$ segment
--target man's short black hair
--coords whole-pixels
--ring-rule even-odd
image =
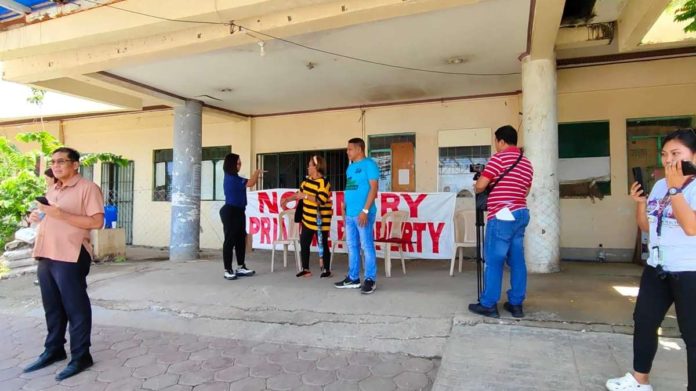
[[[66,147],[60,147],[53,151],[51,155],[58,153],[66,153],[69,160],[76,162],[80,162],[80,153],[76,150],[72,148]]]
[[[505,125],[497,129],[495,133],[496,140],[498,141],[502,140],[507,144],[512,146],[516,146],[518,141],[518,136],[517,132],[514,127],[509,125]]]
[[[348,141],[349,145],[350,144],[356,145],[360,147],[363,152],[367,152],[366,151],[365,141],[361,138],[353,138]]]

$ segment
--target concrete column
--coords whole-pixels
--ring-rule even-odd
[[[174,108],[174,136],[173,159],[172,191],[171,198],[170,260],[175,261],[196,260],[199,255],[200,233],[201,164],[202,152],[202,104],[198,101],[186,101],[184,105]]]
[[[528,270],[533,273],[547,273],[560,271],[560,206],[558,173],[558,132],[557,109],[556,68],[555,58],[533,59],[527,55],[522,61],[522,84],[524,143],[525,154],[532,162],[535,173],[531,192],[528,198],[531,220],[526,232],[525,245],[525,254]]]

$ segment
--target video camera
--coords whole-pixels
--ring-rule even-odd
[[[485,164],[478,163],[476,164],[470,164],[469,168],[469,172],[471,173],[475,173],[474,177],[472,178],[476,181],[480,177],[482,173],[485,169]]]
[[[485,164],[477,163],[479,164],[471,164],[469,167],[469,172],[472,173],[482,173],[485,169]]]

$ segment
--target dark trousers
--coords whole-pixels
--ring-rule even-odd
[[[658,330],[670,306],[674,303],[679,327],[686,346],[687,354],[688,376],[689,391],[696,391],[696,304],[696,272],[687,272],[671,273],[664,279],[659,278],[655,268],[646,265],[641,278],[640,287],[634,313],[634,323],[635,327],[633,340],[634,354],[634,370],[641,373],[650,373],[652,365],[658,346]]]
[[[71,356],[73,360],[80,358],[89,352],[92,321],[91,303],[87,293],[87,286],[86,277],[89,273],[91,262],[91,256],[83,246],[77,263],[59,261],[40,258],[37,271],[48,332],[44,345],[47,351],[59,351],[64,349],[66,329],[69,323]]]
[[[307,270],[309,269],[310,249],[312,241],[317,232],[317,231],[309,229],[302,225],[302,228],[300,236],[301,254],[303,269]],[[328,244],[329,231],[322,232],[323,260],[323,269],[329,271],[330,270],[330,250]]]
[[[224,270],[232,270],[232,264],[233,253],[236,254],[237,262],[239,266],[245,265],[246,237],[246,218],[244,209],[230,205],[224,205],[220,211],[220,216],[222,221],[224,234],[223,253]]]

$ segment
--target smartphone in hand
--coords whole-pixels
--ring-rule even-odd
[[[47,198],[43,196],[39,196],[41,197],[36,197],[36,201],[44,205],[50,205],[50,204]]]
[[[643,191],[643,195],[641,196],[647,196],[647,190],[645,186],[642,173],[642,169],[639,167],[634,167],[633,166],[632,171],[634,177],[634,181],[639,183],[640,186],[642,191]]]
[[[682,162],[682,171],[683,175],[696,175],[696,165],[694,165],[694,163],[690,161],[685,160],[683,161]]]

